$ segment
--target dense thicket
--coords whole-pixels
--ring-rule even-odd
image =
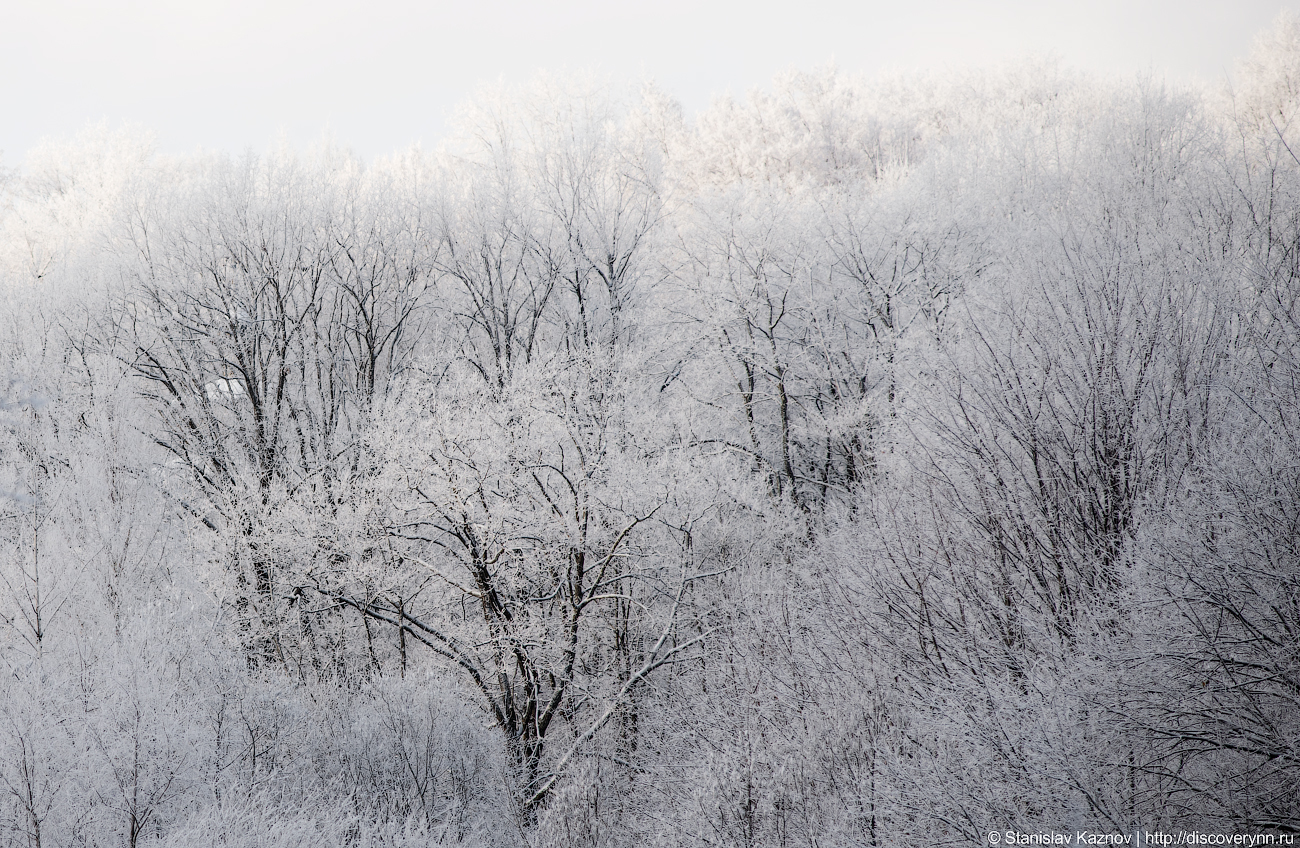
[[[132,132],[100,129],[37,152],[2,185],[0,423],[0,826],[6,844],[969,845],[991,830],[1300,831],[1300,88],[1300,24],[1286,19],[1262,39],[1227,95],[1085,79],[1042,65],[957,78],[863,82],[829,71],[789,76],[743,102],[720,101],[691,124],[657,91],[623,101],[597,85],[545,81],[523,91],[481,93],[445,146],[364,165],[341,150],[166,159]]]

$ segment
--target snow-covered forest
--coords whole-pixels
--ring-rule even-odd
[[[990,829],[1300,832],[1300,21],[1281,19],[1221,90],[1178,89],[1152,79],[1098,81],[1045,62],[964,75],[861,80],[829,70],[793,74],[687,120],[669,95],[565,78],[478,94],[444,145],[367,163],[332,145],[251,155],[160,156],[141,132],[103,127],[43,147],[0,177],[0,843],[27,846],[891,846],[981,843]]]

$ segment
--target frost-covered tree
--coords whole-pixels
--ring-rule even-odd
[[[1296,24],[1285,17],[1261,40],[1224,99],[1158,84],[1095,81],[1040,62],[990,72],[863,81],[830,69],[784,76],[742,101],[720,100],[694,120],[653,89],[625,101],[588,79],[477,94],[446,145],[366,164],[336,150],[162,159],[137,135],[100,130],[46,147],[0,184],[0,653],[0,831],[14,844],[223,844],[760,845],[966,844],[997,828],[1296,830],[1296,379],[1300,148],[1294,140]]]

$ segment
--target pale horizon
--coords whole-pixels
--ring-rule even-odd
[[[1300,10],[1300,1],[1099,3],[1055,9],[1031,2],[966,3],[934,0],[901,8],[873,2],[848,10],[821,1],[791,17],[784,5],[723,3],[615,7],[587,2],[530,6],[515,3],[468,9],[444,3],[416,9],[396,2],[363,6],[350,2],[192,3],[180,9],[151,0],[139,0],[112,10],[80,0],[60,0],[13,10],[0,41],[0,76],[9,81],[0,100],[0,166],[16,167],[43,138],[70,138],[90,124],[136,125],[154,134],[159,152],[184,155],[200,148],[236,151],[264,149],[281,137],[298,147],[328,137],[369,160],[417,144],[433,146],[446,136],[453,111],[485,83],[521,84],[541,73],[591,72],[623,87],[649,81],[681,102],[689,117],[717,98],[769,86],[774,76],[790,69],[809,71],[832,62],[845,74],[873,77],[888,73],[982,68],[1036,56],[1052,57],[1064,67],[1096,75],[1150,74],[1173,83],[1222,83],[1280,12]]]

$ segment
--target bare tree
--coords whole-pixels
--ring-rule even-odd
[[[353,476],[371,472],[357,451],[373,405],[384,398],[409,358],[421,315],[417,309],[429,279],[419,222],[398,213],[387,219],[364,206],[380,198],[357,197],[359,177],[346,160],[313,167],[291,160],[216,162],[205,186],[211,197],[172,199],[172,206],[138,218],[132,232],[136,258],[135,283],[121,312],[136,340],[132,364],[161,419],[157,441],[172,457],[175,500],[187,513],[226,538],[238,587],[236,602],[251,662],[285,662],[276,633],[279,604],[295,602],[281,592],[272,529],[288,503],[303,503],[329,513]]]
[[[392,496],[401,508],[389,518],[396,560],[383,575],[341,570],[321,575],[318,590],[424,646],[462,673],[504,735],[519,774],[524,812],[531,817],[577,753],[628,706],[635,692],[654,671],[687,655],[704,637],[682,635],[680,626],[690,587],[705,575],[685,550],[681,494],[617,427],[618,401],[574,369],[530,382],[519,378],[504,399],[485,400],[444,387],[398,422],[420,434],[416,442],[390,435],[402,482]],[[561,725],[571,750],[557,756],[549,743]],[[678,539],[678,561],[664,547]]]

